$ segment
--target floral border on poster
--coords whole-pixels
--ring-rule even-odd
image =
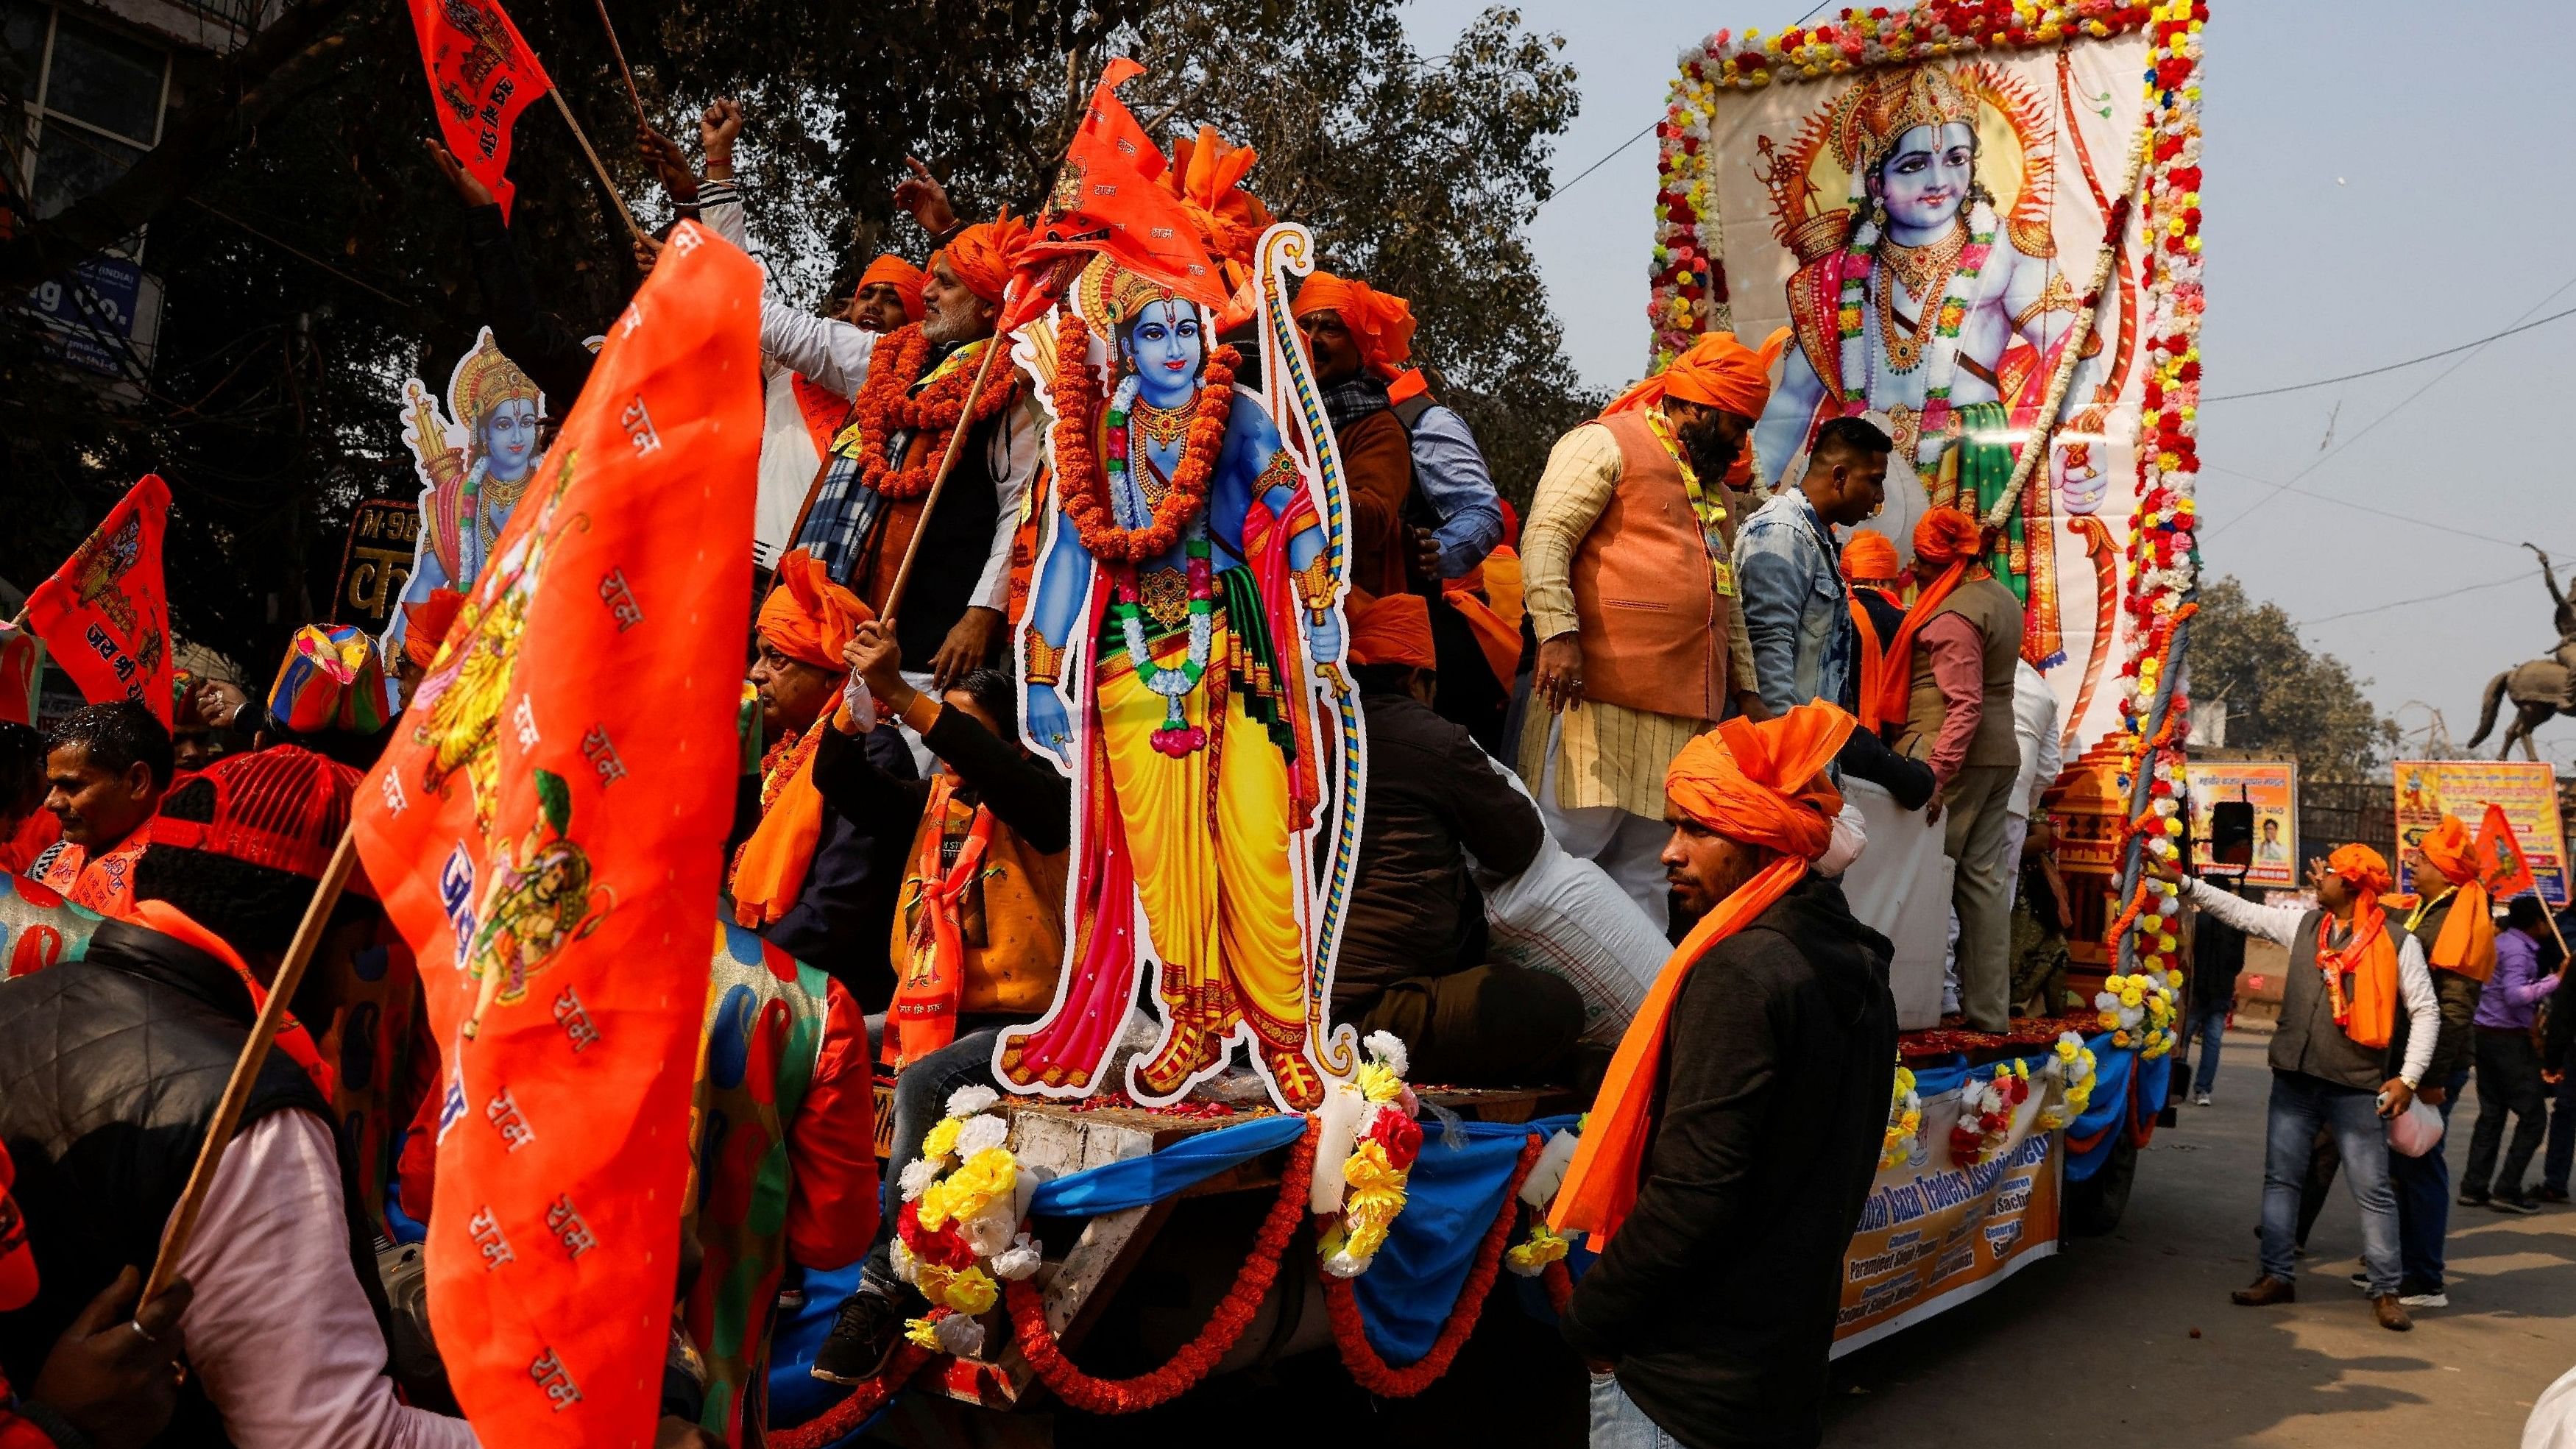
[[[2196,581],[2194,484],[2200,368],[2198,334],[2204,303],[2201,273],[2201,60],[2207,4],[2189,0],[2122,3],[2118,0],[1926,0],[1910,8],[1843,9],[1834,21],[1771,34],[1721,30],[1684,52],[1657,132],[1659,159],[1648,313],[1655,332],[1652,370],[1659,370],[1701,333],[1733,327],[1723,263],[1723,231],[1698,154],[1712,144],[1718,93],[1846,75],[1867,68],[1987,52],[2039,48],[2147,29],[2146,111],[2152,146],[2142,180],[2141,234],[2150,250],[2140,333],[2148,370],[2143,397],[2137,509],[2127,551],[2124,737],[2118,747],[2121,784],[2137,804],[2118,844],[2143,835],[2148,852],[2171,858],[2180,830],[2182,749],[2171,722],[2187,715],[2186,692],[2167,669]],[[2171,919],[2180,906],[2174,888],[2140,870],[2108,934],[2112,947],[2136,927],[2134,969],[2169,974],[2175,967]],[[2147,789],[2136,790],[2140,763],[2148,765]]]

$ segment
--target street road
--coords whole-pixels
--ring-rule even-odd
[[[2232,1306],[2226,1294],[2256,1276],[2253,1232],[2261,1183],[2267,1035],[2239,1031],[2227,1040],[2213,1107],[2181,1106],[2179,1126],[2160,1131],[2142,1156],[2123,1226],[2109,1237],[2069,1240],[2058,1258],[2032,1265],[1979,1300],[1854,1354],[1839,1365],[1825,1442],[1836,1449],[1919,1449],[1923,1444],[2244,1445],[2294,1449],[2512,1449],[2535,1396],[2576,1361],[2576,1212],[2560,1206],[2526,1218],[2455,1206],[2448,1248],[2451,1308],[2418,1310],[2412,1334],[2382,1331],[2348,1278],[2360,1249],[2357,1217],[2342,1184],[2314,1230],[2295,1305],[2258,1310]],[[2455,1174],[2465,1161],[2475,1090],[2455,1112],[2446,1151]]]

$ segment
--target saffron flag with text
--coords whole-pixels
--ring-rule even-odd
[[[552,89],[552,82],[497,0],[410,0],[409,6],[446,145],[461,165],[489,188],[508,220],[515,188],[506,175],[514,123],[525,107]]]
[[[2488,803],[2472,852],[2490,899],[2499,903],[2538,887],[2527,858],[2501,805]]]
[[[1050,305],[1063,272],[1053,266],[1058,259],[1104,252],[1119,266],[1212,309],[1224,307],[1228,290],[1176,195],[1155,182],[1169,163],[1117,95],[1116,88],[1145,70],[1130,58],[1109,61],[1069,146],[1053,190],[1025,250],[1020,294],[999,325],[1005,331],[1037,315]]]
[[[610,328],[590,379],[361,790],[352,822],[368,877],[417,957],[441,1072],[427,1266],[432,1326],[457,1399],[487,1445],[650,1445],[672,1312],[688,1166],[691,1083],[708,980],[707,917],[718,896],[721,845],[732,817],[750,540],[761,425],[758,267],[742,251],[683,221],[645,285]]]
[[[163,565],[163,538],[171,499],[167,486],[156,474],[142,478],[62,566],[29,595],[23,614],[24,624],[47,643],[52,656],[93,704],[128,698],[147,706],[166,728],[173,715],[172,667]]]

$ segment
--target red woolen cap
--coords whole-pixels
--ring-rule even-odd
[[[305,748],[284,745],[220,759],[196,777],[215,794],[211,820],[180,819],[169,812],[173,803],[187,806],[176,789],[152,824],[151,844],[192,849],[319,880],[347,824],[359,772]]]

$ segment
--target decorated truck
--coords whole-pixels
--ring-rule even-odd
[[[1216,482],[1164,513],[1096,506],[1125,483],[1116,429],[1138,406],[1189,407],[1187,388],[1118,373],[1119,356],[1168,345],[1169,295],[1102,261],[1018,339],[1018,360],[1043,383],[1056,502],[1015,644],[1033,682],[1026,734],[1077,782],[1067,961],[1054,1007],[996,1047],[998,1090],[959,1093],[903,1208],[897,1266],[927,1305],[885,1375],[836,1400],[793,1377],[824,1321],[816,1308],[781,1336],[772,1443],[817,1446],[855,1434],[901,1389],[991,1411],[1051,1404],[1108,1416],[1154,1408],[1227,1371],[1330,1345],[1357,1384],[1382,1398],[1419,1394],[1449,1368],[1510,1276],[1528,1276],[1536,1309],[1564,1301],[1588,1254],[1545,1228],[1545,1210],[1581,1132],[1580,1103],[1561,1091],[1460,1092],[1408,1081],[1403,1043],[1332,1024],[1329,987],[1369,765],[1330,613],[1347,553],[1347,505],[1331,432],[1287,313],[1284,283],[1309,265],[1302,228],[1265,234],[1248,282],[1263,423],[1234,416],[1202,470]],[[1863,782],[1845,782],[1870,840],[1846,882],[1856,912],[1896,941],[1893,984],[1905,1030],[1878,1176],[1847,1258],[1837,1353],[1935,1315],[2120,1216],[2140,1147],[2165,1105],[2182,983],[2175,896],[2140,867],[2182,842],[2181,720],[2192,590],[2199,263],[2199,5],[1928,0],[1912,9],[1855,11],[1772,35],[1722,30],[1684,51],[1662,123],[1650,287],[1656,368],[1708,331],[1789,335],[1778,384],[1753,433],[1758,489],[1793,482],[1821,421],[1866,415],[1898,442],[1879,528],[1906,554],[1915,520],[1934,505],[1969,509],[1992,531],[1994,570],[2024,605],[2024,656],[2054,695],[2064,759],[2031,828],[2051,831],[2048,920],[2016,949],[2022,1014],[2000,1035],[1941,1025],[1951,874],[1936,829]],[[1149,608],[1128,580],[1167,561],[1228,613],[1163,635],[1106,628]],[[1263,687],[1211,700],[1204,659],[1251,616],[1268,621]],[[1193,824],[1198,813],[1286,821],[1290,848],[1264,861],[1232,858]],[[1210,572],[1186,544],[1188,507],[1253,525],[1245,568]],[[1127,1285],[1152,1280],[1161,1312],[1120,1307]],[[1612,1037],[1633,1006],[1594,997]]]

